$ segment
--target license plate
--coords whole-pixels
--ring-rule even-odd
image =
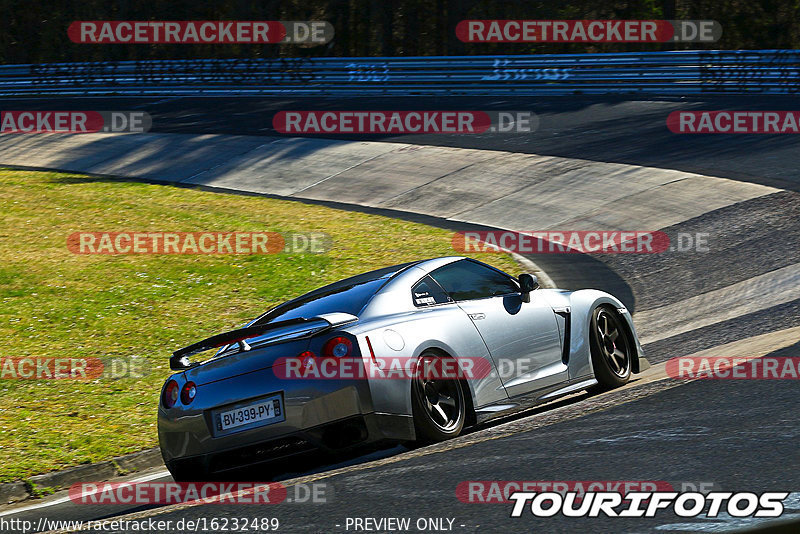
[[[216,418],[217,431],[225,431],[239,427],[256,424],[259,426],[283,420],[283,413],[281,403],[280,395],[276,395],[266,399],[262,399],[249,404],[225,411],[219,412]]]

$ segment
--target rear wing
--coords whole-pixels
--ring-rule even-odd
[[[197,362],[190,362],[189,357],[196,354],[235,343],[239,343],[240,351],[248,351],[252,347],[245,341],[259,336],[258,345],[282,342],[310,337],[334,327],[357,321],[357,317],[348,313],[335,312],[337,313],[324,314],[311,318],[299,318],[245,327],[215,335],[175,351],[170,358],[170,369],[177,371],[185,370],[201,364]]]

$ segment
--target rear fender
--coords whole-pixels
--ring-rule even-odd
[[[362,324],[357,335],[363,358],[368,360],[373,353],[377,359],[390,362],[394,359],[413,362],[426,350],[432,350],[457,358],[464,357],[485,359],[490,370],[488,375],[465,380],[474,406],[478,407],[505,399],[507,395],[483,340],[467,315],[454,304],[421,309],[416,313],[408,314],[399,322],[378,321],[368,329],[363,329],[368,325]],[[405,379],[370,377],[370,388],[376,411],[412,415],[410,378]],[[370,341],[369,346],[366,341],[367,336]]]

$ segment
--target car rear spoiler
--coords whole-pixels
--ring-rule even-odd
[[[259,340],[259,344],[272,343],[305,338],[327,330],[331,328],[357,321],[359,317],[346,313],[336,312],[317,316],[310,318],[299,318],[245,327],[215,335],[175,351],[170,358],[170,369],[176,371],[185,370],[201,364],[197,362],[190,362],[188,357],[208,350],[221,347],[235,343],[239,344],[241,351],[247,351],[251,348],[245,340],[270,334],[266,339]]]

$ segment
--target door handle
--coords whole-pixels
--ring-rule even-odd
[[[485,319],[485,314],[483,313],[470,313],[469,316],[472,320],[481,320]]]

